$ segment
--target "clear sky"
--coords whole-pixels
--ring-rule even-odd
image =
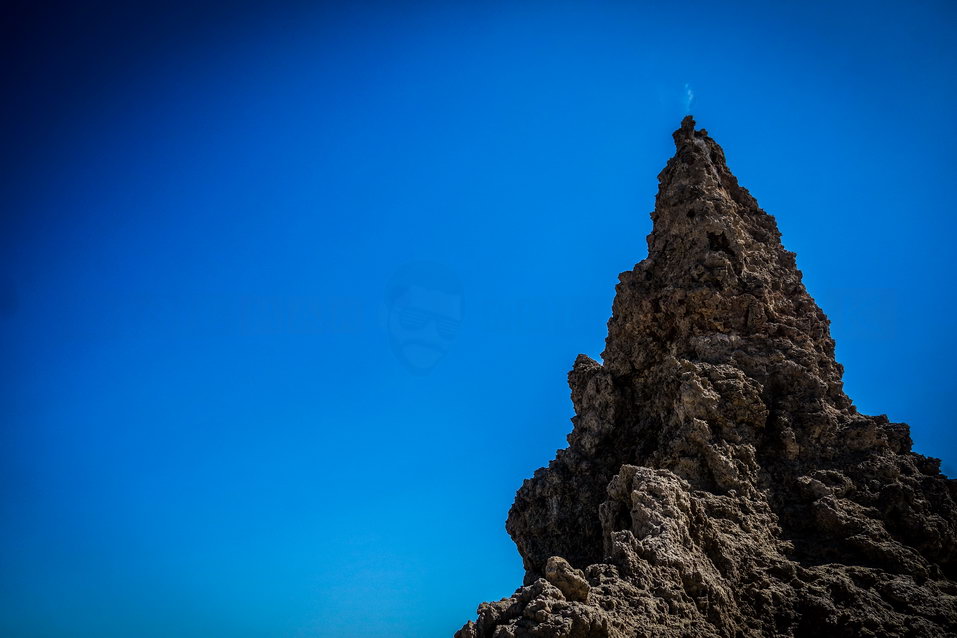
[[[522,582],[521,561],[503,527],[516,488],[563,445],[572,412],[565,377],[577,353],[600,355],[617,274],[644,258],[657,175],[673,151],[670,135],[688,110],[724,146],[731,168],[777,221],[813,295],[830,317],[848,392],[862,411],[910,423],[917,450],[943,458],[946,472],[957,474],[954,269],[957,78],[956,12],[951,2],[560,3],[421,3],[376,4],[139,2],[7,3],[2,42],[0,293],[0,635],[21,638],[333,638],[448,638],[484,601],[504,597]]]

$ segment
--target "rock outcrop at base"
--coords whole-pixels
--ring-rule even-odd
[[[957,482],[940,474],[939,461],[912,452],[908,425],[859,413],[844,392],[828,320],[805,289],[793,254],[782,247],[776,223],[727,169],[722,149],[688,116],[674,135],[677,152],[661,173],[647,258],[619,278],[602,364],[580,354],[568,376],[575,412],[568,447],[520,487],[505,525],[524,560],[526,583],[509,598],[479,606],[478,617],[456,633],[456,638],[814,637],[957,636]]]

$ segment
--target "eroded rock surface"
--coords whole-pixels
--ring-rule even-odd
[[[456,638],[613,638],[701,636],[928,637],[957,636],[957,482],[939,474],[939,461],[912,452],[908,426],[858,412],[844,392],[826,317],[806,291],[793,254],[782,247],[777,226],[728,170],[722,149],[688,117],[674,136],[677,151],[660,175],[648,258],[620,276],[602,364],[580,354],[568,376],[575,410],[568,447],[520,487],[506,525],[524,560],[526,583],[510,598],[479,606],[478,619],[457,632]]]

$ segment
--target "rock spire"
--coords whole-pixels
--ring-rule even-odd
[[[842,367],[835,360],[828,319],[805,289],[793,254],[782,247],[776,223],[728,170],[722,148],[688,116],[674,134],[676,152],[660,174],[647,258],[620,276],[601,364],[580,354],[568,376],[575,413],[569,446],[519,488],[506,525],[526,565],[525,584],[509,598],[479,606],[478,617],[457,632],[456,638],[609,638],[709,636],[957,636],[957,482],[939,474],[939,461],[912,452],[908,426],[858,412],[842,389]]]

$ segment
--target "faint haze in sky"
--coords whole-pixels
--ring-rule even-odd
[[[0,635],[21,637],[446,638],[474,614],[476,602],[504,597],[522,577],[520,559],[503,526],[518,485],[564,446],[572,412],[565,376],[578,352],[599,358],[618,274],[644,258],[659,170],[673,153],[671,134],[687,111],[724,147],[730,168],[778,223],[812,294],[830,317],[848,393],[862,411],[910,423],[917,451],[943,457],[945,471],[957,472],[957,442],[950,403],[955,380],[954,213],[955,83],[955,13],[952,3],[480,3],[170,3],[8,3],[0,45],[4,49],[0,242],[0,486]]]

